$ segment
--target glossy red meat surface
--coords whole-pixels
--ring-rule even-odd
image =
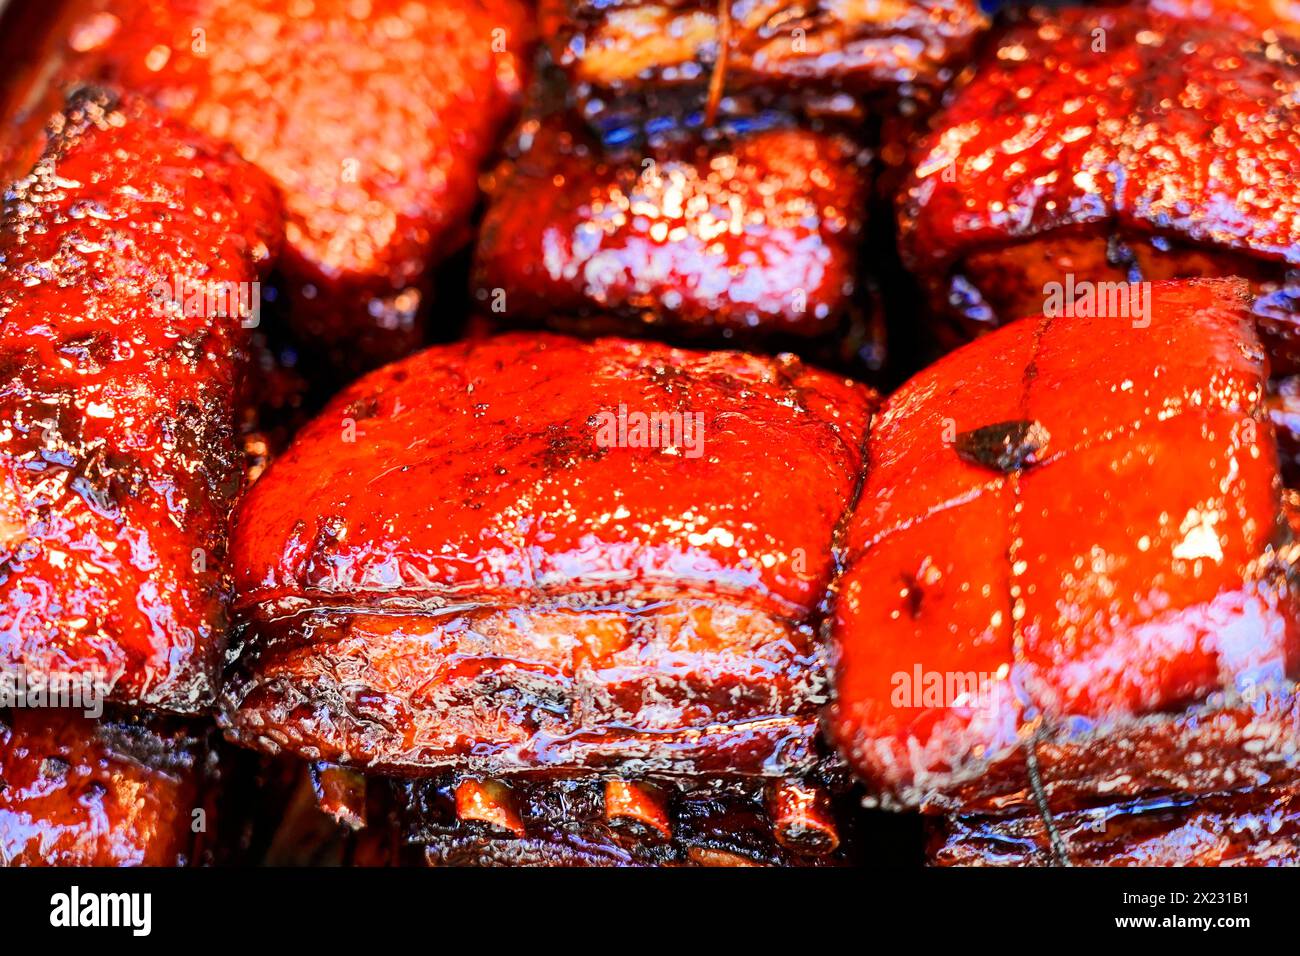
[[[834,534],[856,491],[872,394],[862,386],[807,368],[791,357],[771,359],[736,353],[698,353],[612,339],[587,343],[537,332],[437,348],[378,371],[343,392],[256,484],[240,510],[234,545],[244,648],[228,689],[230,730],[241,742],[374,769],[418,774],[443,765],[491,773],[616,767],[663,773],[777,774],[808,767],[823,686],[819,647],[811,626],[837,562]],[[638,428],[650,414],[680,423],[649,442]]]
[[[793,3],[781,0],[729,4],[728,23],[723,27],[721,5],[710,0],[665,3],[658,0],[541,0],[543,31],[555,61],[567,70],[574,81],[607,88],[643,84],[676,85],[707,82],[725,36],[727,73],[733,84],[816,84],[866,91],[903,85],[938,86],[950,78],[986,23],[974,0],[909,0]]]
[[[202,787],[207,752],[203,740],[183,730],[154,727],[146,723],[120,719],[91,720],[68,711],[16,709],[0,715],[0,821],[0,866],[180,866],[192,861],[197,848],[194,810],[205,809]]]
[[[843,138],[795,129],[764,130],[711,146],[678,146],[642,154],[603,155],[598,145],[552,120],[527,125],[519,137],[519,154],[499,171],[477,250],[475,280],[479,300],[509,322],[599,322],[626,330],[664,329],[675,333],[816,336],[835,331],[852,307],[866,185],[865,157]]]
[[[1066,862],[1075,866],[1196,866],[1200,867],[1293,866],[1300,864],[1300,809],[1294,789],[1277,786],[1175,801],[1162,798],[1053,815],[1056,848],[1044,820],[1040,816],[946,818],[933,835],[929,861],[939,866],[1047,866]]]
[[[1288,531],[1281,519],[1275,440],[1262,412],[1266,367],[1240,279],[1154,284],[1147,325],[1119,319],[1040,319],[1012,324],[943,359],[892,395],[874,421],[868,452],[871,469],[848,536],[849,557],[832,622],[838,664],[828,728],[851,763],[884,800],[934,810],[1023,806],[1039,795],[1055,810],[1158,791],[1199,793],[1287,780],[1294,774],[1296,634],[1294,597],[1285,574]]]
[[[1300,33],[1300,4],[1292,0],[1151,0],[1151,8],[1176,15],[1195,17],[1222,24],[1228,24],[1238,29],[1253,29],[1261,32],[1273,29],[1283,36],[1294,36]]]
[[[293,281],[293,319],[303,337],[348,368],[409,353],[419,343],[432,266],[468,240],[469,217],[478,197],[476,177],[516,103],[531,31],[530,10],[517,0],[367,0],[315,0],[307,5],[280,0],[94,0],[69,34],[67,43],[79,53],[66,72],[71,79],[92,78],[146,94],[189,124],[232,145],[273,179],[284,200],[288,242],[282,267]]]
[[[1042,311],[1047,281],[1061,282],[1067,273],[1089,280],[1153,279],[1240,274],[1264,283],[1281,281],[1288,266],[1300,263],[1300,129],[1297,124],[1300,66],[1296,51],[1250,30],[1236,31],[1209,20],[1164,15],[1136,4],[1115,9],[1037,9],[1011,21],[992,38],[970,81],[960,88],[916,151],[915,169],[900,198],[900,241],[904,257],[935,293],[940,311],[956,312],[966,336],[985,327]]]
[[[228,150],[134,101],[119,109],[107,95],[87,92],[54,120],[49,147],[31,175],[10,186],[0,229],[0,639],[0,667],[33,675],[55,672],[112,686],[111,699],[189,713],[208,703],[225,636],[225,556],[228,519],[242,471],[234,434],[235,405],[248,333],[238,295],[251,290],[279,238],[280,224],[274,193],[265,177]]]

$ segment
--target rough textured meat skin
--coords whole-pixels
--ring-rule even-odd
[[[916,166],[900,197],[900,242],[905,259],[930,287],[939,310],[956,324],[948,343],[1005,321],[1042,312],[1045,280],[1060,281],[1067,272],[1089,280],[1153,279],[1241,273],[1266,284],[1282,281],[1288,267],[1300,263],[1300,131],[1296,124],[1300,69],[1296,51],[1251,31],[1236,32],[1215,22],[1164,15],[1137,4],[1117,9],[1033,10],[1003,28],[917,150]]]
[[[823,696],[818,645],[811,627],[838,559],[832,538],[857,488],[863,435],[873,396],[865,387],[804,367],[796,359],[695,352],[611,339],[590,343],[539,333],[436,348],[374,373],[342,393],[257,483],[241,508],[234,540],[239,612],[245,630],[241,659],[227,687],[230,730],[242,742],[403,774],[446,765],[481,773],[607,768],[662,773],[777,774],[810,766],[816,712]],[[660,447],[610,447],[608,426],[622,404],[628,413],[702,414],[704,440]]]
[[[852,306],[866,174],[859,151],[841,137],[792,129],[761,130],[730,143],[603,156],[598,145],[552,120],[527,124],[519,137],[519,152],[498,174],[477,250],[475,284],[482,303],[512,322],[617,321],[622,331],[660,329],[675,333],[816,336],[835,330]]]
[[[1195,866],[1202,867],[1261,866],[1294,866],[1300,863],[1300,809],[1294,789],[1279,787],[1177,800],[1162,798],[1054,815],[1053,826],[1065,846],[1064,861],[1076,866]],[[934,831],[929,862],[939,866],[1048,866],[1063,862],[1053,849],[1043,818],[1036,816],[947,818]]]
[[[10,186],[0,227],[0,667],[35,674],[52,671],[112,685],[112,700],[190,713],[209,703],[225,630],[225,547],[230,509],[241,482],[241,465],[233,434],[236,394],[248,333],[233,301],[199,302],[191,293],[254,283],[281,233],[275,194],[263,176],[229,151],[134,101],[118,109],[107,96],[88,91],[54,120],[49,147],[31,175]]]
[[[734,85],[817,84],[866,92],[906,85],[937,87],[949,80],[986,24],[977,4],[971,0],[892,0],[882,3],[859,0],[822,0],[799,4],[773,0],[732,4],[727,74]],[[719,4],[709,0],[681,2],[573,0],[541,0],[542,30],[555,61],[567,70],[574,82],[612,89],[638,85],[706,84],[719,50]]]
[[[74,713],[52,710],[15,710],[0,713],[0,776],[6,785],[0,789],[0,866],[179,866],[193,861],[198,847],[192,827],[194,810],[203,808],[202,784],[207,757],[204,741],[183,730],[154,727],[140,721],[119,719],[91,720]]]
[[[1239,279],[1154,284],[1149,327],[1118,319],[1040,319],[1016,323],[948,356],[894,393],[874,420],[867,455],[872,465],[848,535],[849,558],[831,624],[838,660],[828,728],[855,769],[888,801],[937,810],[1026,806],[1033,798],[1033,775],[1053,810],[1160,790],[1199,794],[1293,777],[1296,758],[1294,694],[1297,642],[1293,594],[1285,576],[1275,441],[1262,412],[1266,368]],[[920,698],[928,673],[987,675],[987,684]],[[974,437],[1009,433],[1007,423],[1030,423],[1000,450]],[[1014,459],[992,467],[996,449]]]
[[[531,30],[530,11],[516,0],[368,0],[317,0],[304,4],[278,0],[96,0],[67,42],[85,55],[74,59],[67,75],[74,79],[89,77],[144,93],[196,128],[231,144],[272,178],[283,196],[288,241],[282,267],[294,282],[293,320],[301,335],[348,369],[407,354],[419,344],[432,266],[468,240],[468,220],[478,197],[476,177],[516,104]]]

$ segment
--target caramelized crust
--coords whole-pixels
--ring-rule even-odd
[[[234,146],[273,179],[285,202],[288,241],[283,267],[293,281],[293,319],[309,345],[326,349],[343,365],[350,367],[408,354],[420,341],[420,319],[431,267],[468,239],[468,219],[477,199],[476,178],[520,92],[531,27],[528,8],[515,0],[367,0],[318,0],[306,5],[274,0],[93,0],[66,40],[75,52],[64,80],[94,79],[148,95],[187,123]]]
[[[68,711],[15,710],[0,714],[0,828],[0,866],[178,866],[195,859],[194,810],[203,809],[202,785],[206,756],[205,742],[182,730],[120,719],[90,720]]]
[[[1296,51],[1254,31],[1238,32],[1209,21],[1164,15],[1136,4],[1115,9],[1032,10],[1005,26],[917,151],[916,167],[900,198],[900,240],[905,259],[930,287],[940,311],[957,320],[961,337],[1043,309],[1045,281],[1061,282],[1067,272],[1092,281],[1242,273],[1264,285],[1278,283],[1300,259],[1300,131],[1295,123],[1300,74]],[[1188,246],[1201,250],[1187,260]]]
[[[828,727],[852,764],[887,801],[930,809],[1006,808],[1043,800],[1064,811],[1104,794],[1114,798],[1156,791],[1207,792],[1289,778],[1294,772],[1295,601],[1284,573],[1276,447],[1263,413],[1265,365],[1239,280],[1155,284],[1148,325],[1116,319],[1026,319],[952,354],[892,395],[873,424],[868,456],[873,464],[849,533],[849,561],[832,623],[839,665]]]
[[[612,317],[621,331],[659,329],[698,336],[706,333],[811,337],[836,330],[852,306],[866,174],[860,152],[840,137],[791,129],[762,130],[725,143],[653,150],[647,155],[602,156],[598,145],[552,120],[527,125],[520,135],[521,152],[499,172],[477,250],[476,283],[479,300],[512,322],[540,323],[576,319],[587,324]]]
[[[832,538],[856,491],[871,394],[864,387],[806,368],[795,359],[691,352],[613,339],[589,343],[538,333],[437,348],[373,374],[342,393],[256,485],[242,507],[235,542],[240,614],[247,632],[228,694],[230,730],[243,742],[338,762],[413,774],[442,764],[493,772],[631,767],[668,773],[772,774],[810,765],[817,709],[823,698],[820,658],[811,628],[838,559]],[[631,431],[639,415],[683,415],[702,431],[646,446]],[[620,413],[630,429],[616,433]]]
[[[262,175],[226,150],[136,102],[118,108],[103,94],[81,94],[54,122],[49,147],[31,175],[10,187],[0,230],[0,660],[0,668],[36,675],[52,671],[112,686],[112,699],[184,712],[199,710],[209,700],[225,634],[225,546],[229,511],[242,479],[233,429],[238,380],[248,334],[239,305],[258,301],[253,286],[281,231],[274,193]]]
[[[810,4],[777,0],[742,3],[731,1],[725,36],[728,81],[740,86],[760,84],[816,84],[865,92],[907,85],[938,87],[949,80],[986,23],[973,0],[816,0]],[[574,82],[615,89],[632,85],[682,85],[706,82],[720,51],[720,4],[711,0],[541,0],[543,32],[556,62],[567,69]]]

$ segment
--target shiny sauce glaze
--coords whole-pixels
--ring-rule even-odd
[[[778,776],[813,766],[816,716],[825,693],[815,620],[837,561],[833,538],[859,484],[862,439],[874,397],[865,387],[805,367],[794,359],[686,351],[613,339],[590,343],[539,333],[436,348],[375,373],[341,393],[257,484],[242,505],[234,539],[242,651],[226,691],[229,731],[242,742],[373,770],[421,775],[444,765],[486,773],[599,769],[662,773]],[[636,428],[651,413],[679,423],[650,444]]]
[[[183,712],[200,711],[210,700],[226,632],[226,541],[230,511],[243,479],[233,422],[248,334],[244,306],[257,302],[254,284],[272,256],[281,231],[276,197],[267,179],[232,152],[134,100],[120,106],[113,96],[87,89],[53,120],[49,144],[32,173],[8,187],[0,230],[0,668],[34,677],[55,672],[109,690],[114,701]]]
[[[1267,362],[1251,326],[1246,285],[1238,279],[1154,284],[1148,324],[1119,319],[1041,319],[1018,322],[946,357],[891,396],[874,420],[867,455],[872,465],[848,535],[849,557],[831,624],[838,664],[827,728],[852,765],[885,803],[942,811],[1050,807],[1053,812],[1156,792],[1205,793],[1288,781],[1294,777],[1296,633],[1288,526],[1282,519],[1275,439],[1262,410]]]
[[[70,55],[58,81],[69,84],[89,79],[148,96],[176,117],[235,148],[270,176],[284,200],[287,242],[281,267],[290,280],[293,322],[307,345],[323,351],[348,370],[407,354],[420,343],[433,266],[468,240],[479,166],[490,155],[521,91],[532,29],[530,10],[515,0],[366,0],[194,0],[155,2],[92,0],[66,34]]]
[[[1300,138],[1296,107],[1300,78],[1296,48],[1273,32],[1226,26],[1216,20],[1173,15],[1136,3],[1116,8],[1035,9],[1013,18],[990,38],[986,51],[916,150],[914,170],[899,199],[900,242],[904,258],[929,287],[942,341],[948,346],[1008,320],[1041,314],[1047,282],[1061,282],[1067,274],[1089,281],[1129,281],[1243,274],[1263,293],[1276,293],[1300,257]],[[1275,356],[1293,365],[1297,355],[1290,294],[1262,302],[1262,330]],[[1194,4],[1168,3],[1165,8],[1186,13]]]
[[[474,283],[481,307],[503,321],[631,333],[660,332],[689,336],[822,337],[842,327],[852,311],[867,190],[866,154],[843,137],[792,128],[761,129],[710,144],[694,141],[643,151],[606,151],[593,139],[554,118],[528,123],[518,134],[516,153],[495,175],[476,255]]]

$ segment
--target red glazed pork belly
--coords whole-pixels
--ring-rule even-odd
[[[863,93],[908,86],[940,87],[953,76],[986,23],[975,0],[821,0],[799,4],[778,0],[720,3],[703,0],[541,0],[543,32],[556,62],[565,68],[574,83],[612,91],[641,86],[706,86],[724,48],[727,84],[741,87],[802,85]]]
[[[49,146],[31,175],[10,186],[0,230],[0,642],[0,668],[35,675],[54,672],[112,687],[112,700],[189,713],[207,704],[224,642],[226,583],[223,570],[228,518],[242,479],[234,432],[235,405],[247,336],[247,307],[257,305],[255,282],[281,232],[275,196],[264,176],[232,153],[135,101],[119,107],[110,96],[90,91],[76,97],[53,123]]]
[[[230,143],[272,178],[284,198],[288,240],[283,268],[293,284],[293,319],[300,333],[348,368],[406,354],[418,345],[431,267],[468,240],[479,166],[491,153],[522,87],[523,60],[531,33],[530,10],[517,0],[367,0],[316,0],[307,4],[273,0],[96,0],[69,34],[68,43],[83,54],[66,71],[73,79],[92,78],[146,94],[196,128]]]
[[[952,354],[895,392],[874,420],[868,454],[872,466],[848,535],[849,557],[832,622],[838,665],[828,727],[855,769],[890,803],[947,811],[1048,805],[1055,811],[1162,791],[1193,794],[1292,780],[1297,756],[1294,695],[1297,637],[1273,431],[1261,414],[1266,368],[1240,279],[1154,284],[1147,325],[1112,319],[1047,319],[1018,322]]]
[[[1139,4],[1115,9],[1033,10],[999,31],[970,81],[957,92],[917,151],[916,167],[900,198],[900,239],[905,259],[928,286],[945,325],[939,332],[950,345],[1004,321],[1042,313],[1048,283],[1149,280],[1224,275],[1245,275],[1260,292],[1272,292],[1300,260],[1300,131],[1296,124],[1300,77],[1297,53],[1252,31],[1236,32],[1217,23],[1162,15]],[[1268,317],[1261,328],[1271,349],[1294,364],[1297,346],[1290,315]]]
[[[639,154],[604,154],[596,143],[550,119],[523,128],[518,156],[503,166],[492,193],[477,252],[476,281],[478,299],[506,320],[592,330],[632,332],[655,330],[689,336],[812,337],[835,331],[851,312],[867,178],[861,153],[841,137],[789,128],[763,130],[711,145],[674,146]]]
[[[863,437],[873,398],[867,388],[805,367],[793,358],[693,352],[611,339],[589,343],[536,333],[436,348],[373,374],[342,393],[253,488],[238,518],[235,548],[243,649],[227,689],[230,732],[242,742],[364,768],[417,775],[448,765],[473,774],[604,769],[673,774],[778,775],[811,767],[817,712],[825,696],[821,657],[812,627],[837,560],[832,538],[857,488]],[[669,430],[644,427],[649,416]]]
[[[0,866],[177,866],[192,862],[201,849],[194,831],[195,809],[206,812],[203,785],[207,758],[206,741],[184,730],[124,719],[95,721],[67,711],[16,709],[0,715],[0,820]]]
[[[1300,864],[1300,809],[1294,788],[1277,787],[1175,800],[1156,798],[1053,815],[1051,831],[1037,814],[1008,817],[978,816],[947,818],[934,831],[929,862],[941,866],[1045,866],[1066,863],[1077,866],[1292,866]]]

